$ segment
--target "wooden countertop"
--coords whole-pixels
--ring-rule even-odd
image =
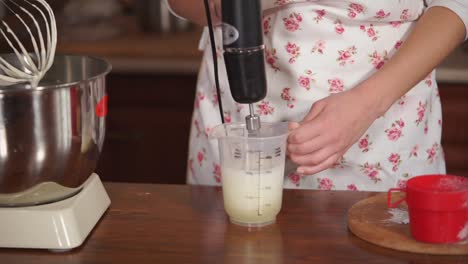
[[[285,190],[282,209],[275,224],[260,230],[250,230],[230,224],[223,210],[222,195],[220,187],[206,187],[182,185],[167,185],[106,183],[105,186],[112,200],[111,207],[83,245],[79,248],[67,253],[53,253],[43,250],[0,249],[0,263],[68,264],[119,263],[151,264],[156,263],[273,263],[389,263],[393,264],[402,263],[468,263],[468,256],[436,256],[405,253],[378,247],[357,238],[348,231],[346,224],[346,214],[351,205],[374,194],[365,192],[295,190]]]

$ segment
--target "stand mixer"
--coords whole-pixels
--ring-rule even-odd
[[[8,44],[13,52],[8,54],[0,54],[0,247],[23,248],[43,248],[53,250],[66,250],[80,246],[111,203],[99,178],[94,171],[104,141],[107,101],[105,77],[111,70],[111,66],[103,60],[84,56],[55,56],[57,36],[55,17],[49,4],[43,0],[0,0],[0,4],[23,26],[21,30],[28,33],[33,52],[28,52],[25,43],[21,42],[16,32],[5,21],[1,21],[0,32],[3,41]]]
[[[57,55],[50,69],[36,88],[27,83],[20,83],[8,86],[0,86],[0,247],[21,248],[39,248],[57,250],[67,250],[81,245],[110,204],[110,200],[98,176],[94,172],[104,140],[107,97],[105,83],[105,77],[112,67],[106,62],[99,59],[83,56],[71,56]],[[13,65],[21,67],[16,56],[9,54],[1,57]]]

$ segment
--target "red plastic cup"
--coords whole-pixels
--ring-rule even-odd
[[[412,178],[407,181],[407,185],[405,189],[397,188],[393,188],[388,191],[387,204],[389,208],[395,208],[405,200],[408,206],[410,222],[410,230],[413,237],[418,241],[430,243],[453,243],[465,239],[468,235],[468,178],[450,175],[423,175]],[[392,192],[406,192],[406,197],[393,203],[391,198]]]

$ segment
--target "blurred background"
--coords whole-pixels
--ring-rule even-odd
[[[188,144],[197,73],[202,54],[198,49],[198,42],[203,28],[171,15],[163,0],[47,0],[54,10],[57,19],[58,33],[57,53],[89,55],[107,59],[113,66],[113,70],[108,79],[109,111],[107,122],[106,139],[97,172],[104,180],[113,181],[162,183],[185,183],[186,164]],[[449,173],[468,176],[468,45],[466,44],[458,49],[439,67],[437,76],[444,110],[443,133],[443,142]],[[12,16],[10,11],[0,4],[0,17],[14,28],[20,22]],[[0,53],[11,52],[5,40],[0,37]],[[16,31],[20,39],[27,39],[27,31]]]
[[[47,0],[54,10],[57,19],[58,35],[57,53],[84,54],[104,58],[112,64],[113,69],[108,78],[109,112],[107,121],[106,140],[97,171],[104,180],[138,182],[185,183],[187,151],[197,72],[201,58],[201,53],[197,48],[202,29],[185,20],[179,19],[170,13],[164,1],[152,0]],[[24,44],[30,45],[29,36],[20,23],[0,2],[0,17],[10,25]],[[0,53],[12,52],[5,40],[0,35]]]

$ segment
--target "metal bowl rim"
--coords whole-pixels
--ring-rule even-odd
[[[36,87],[32,88],[30,84],[20,83],[9,86],[0,86],[0,94],[4,94],[18,92],[22,92],[41,91],[50,89],[54,89],[69,88],[70,86],[74,86],[81,83],[91,81],[102,77],[110,73],[112,69],[112,65],[105,59],[99,57],[88,55],[64,54],[56,54],[56,56],[69,57],[82,57],[101,62],[106,66],[105,70],[101,73],[90,77],[85,80],[78,81],[65,83],[54,85],[49,85],[43,86],[39,85]],[[3,55],[5,54],[0,54],[0,56]],[[20,86],[22,87],[17,87]]]

